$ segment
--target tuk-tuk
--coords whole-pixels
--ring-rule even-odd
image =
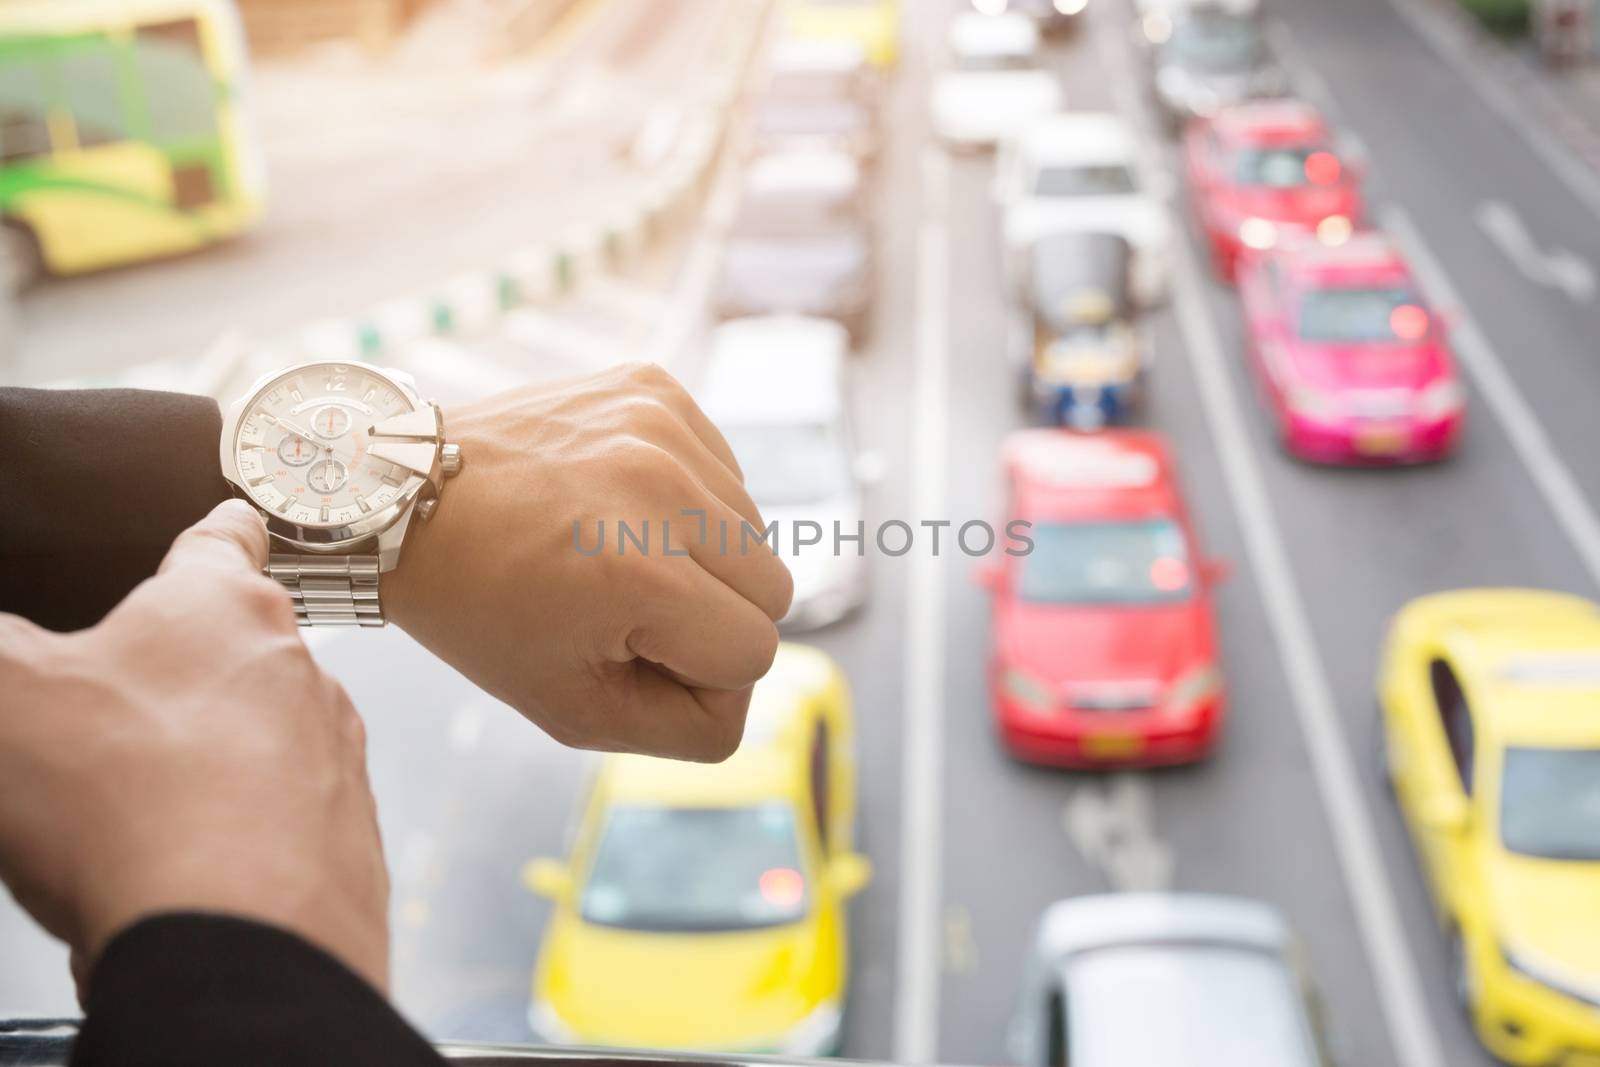
[[[1131,291],[1132,250],[1126,239],[1115,234],[1075,232],[1045,235],[1031,247],[1027,298],[1013,343],[1020,370],[1021,403],[1056,422],[1080,429],[1093,429],[1124,418],[1137,403],[1146,365],[1133,321],[1135,303]]]

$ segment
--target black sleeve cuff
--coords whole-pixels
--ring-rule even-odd
[[[115,936],[102,952],[89,982],[85,1020],[70,1061],[73,1067],[191,1067],[300,1067],[325,1064],[346,1067],[440,1067],[444,1061],[378,992],[335,958],[283,929],[244,919],[222,915],[183,913],[146,918]]]

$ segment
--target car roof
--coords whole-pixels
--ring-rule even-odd
[[[1447,643],[1460,654],[1455,659],[1475,695],[1473,713],[1487,730],[1506,744],[1600,745],[1600,607],[1584,598],[1539,590],[1472,590],[1435,598]]]
[[[1069,1013],[1068,1054],[1072,1062],[1107,1067],[1144,1067],[1151,1064],[1199,1064],[1232,1067],[1314,1067],[1319,1059],[1305,998],[1297,977],[1278,956],[1214,944],[1177,943],[1124,948],[1085,954],[1061,966]]]
[[[951,20],[948,32],[948,45],[952,52],[961,55],[1030,55],[1038,49],[1039,33],[1033,22],[1025,16],[1014,13],[991,15],[969,12],[957,16]]]
[[[1277,912],[1265,903],[1245,897],[1192,893],[1127,893],[1077,896],[1051,904],[1041,916],[1034,943],[1042,958],[1054,959],[1105,948],[1141,945],[1189,945],[1204,944],[1250,949],[1271,954],[1283,954],[1292,942],[1288,928]]]
[[[796,767],[810,757],[806,728],[814,716],[814,701],[838,677],[838,668],[828,655],[813,647],[785,642],[780,645],[771,670],[754,686],[742,741],[736,751],[725,761],[712,765],[631,754],[613,754],[603,758],[597,785],[608,803],[643,804],[683,807],[733,806],[791,795]]]
[[[1043,164],[1054,163],[1132,161],[1137,157],[1137,141],[1129,124],[1116,114],[1097,112],[1062,112],[1041,119],[1027,127],[1019,141],[1020,152],[1029,160]]]
[[[727,424],[831,421],[841,414],[848,335],[843,326],[831,320],[791,315],[778,315],[735,319],[717,326],[710,335],[708,364],[697,393],[702,407],[714,421]]]
[[[1137,518],[1175,515],[1182,510],[1168,449],[1160,436],[1148,431],[1118,430],[1087,434],[1056,428],[1031,428],[1012,433],[1002,447],[1010,485],[1012,515],[1032,521]]]
[[[751,161],[744,173],[743,188],[747,195],[765,196],[795,194],[841,197],[854,192],[861,184],[860,166],[848,153],[824,149],[800,148],[767,153]]]
[[[1357,233],[1341,244],[1332,246],[1308,239],[1289,244],[1271,255],[1301,287],[1311,288],[1374,284],[1405,284],[1413,279],[1402,255],[1389,238],[1380,232],[1368,230]]]
[[[1329,127],[1319,111],[1309,103],[1291,98],[1242,102],[1222,108],[1212,120],[1212,125],[1219,135],[1231,142],[1252,145],[1302,144],[1326,141],[1330,136]]]

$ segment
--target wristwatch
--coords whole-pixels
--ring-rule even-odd
[[[459,446],[445,442],[442,413],[436,404],[420,398],[414,380],[405,373],[358,362],[308,362],[266,375],[227,410],[223,422],[219,456],[225,480],[263,514],[273,544],[267,572],[289,591],[301,626],[381,626],[385,622],[378,576],[395,568],[414,515],[426,521],[438,506],[444,479],[457,474],[463,464]]]

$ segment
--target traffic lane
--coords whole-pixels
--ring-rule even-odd
[[[1468,424],[1460,454],[1441,464],[1395,469],[1341,469],[1310,466],[1288,457],[1273,439],[1264,417],[1252,419],[1249,427],[1324,663],[1342,713],[1352,757],[1369,768],[1363,789],[1428,1001],[1431,1019],[1449,1063],[1489,1063],[1453,1002],[1447,949],[1407,836],[1377,769],[1379,738],[1374,682],[1383,637],[1392,614],[1413,597],[1443,590],[1485,585],[1519,585],[1585,591],[1586,581],[1577,556],[1530,481],[1510,443],[1473,388],[1469,387]],[[1241,354],[1242,326],[1232,291],[1212,286],[1210,306],[1226,347]],[[1242,357],[1234,366],[1234,384],[1260,416]]]
[[[526,1015],[533,963],[549,904],[522,886],[520,868],[530,857],[566,855],[566,834],[591,755],[562,747],[514,711],[488,696],[397,629],[315,638],[313,648],[319,662],[344,685],[367,724],[369,774],[377,804],[391,876],[392,992],[399,1009],[434,1039],[528,1041]]]
[[[605,47],[608,37],[587,42],[582,60],[540,100],[540,72],[515,68],[479,74],[485,83],[508,78],[514,91],[465,88],[445,106],[399,103],[379,134],[351,137],[357,148],[272,161],[272,141],[267,144],[271,198],[268,217],[256,232],[188,256],[85,276],[49,280],[22,298],[19,356],[7,380],[32,383],[79,376],[108,376],[131,365],[201,352],[231,328],[270,336],[327,316],[348,314],[489,263],[519,244],[554,236],[574,220],[601,218],[646,177],[628,165],[621,152],[653,104],[683,96],[682,66],[704,66],[707,32],[727,5],[701,0],[662,26],[654,61],[626,77],[599,70],[590,49]],[[611,36],[627,27],[620,13],[611,20]],[[641,16],[634,5],[618,4],[630,21]],[[307,136],[316,136],[317,118],[308,116]]]
[[[1393,1062],[1385,1032],[1361,1024],[1379,1015],[1369,967],[1358,939],[1350,937],[1354,921],[1287,688],[1224,487],[1193,383],[1171,315],[1161,311],[1147,322],[1156,358],[1143,424],[1168,435],[1179,460],[1203,540],[1212,552],[1237,561],[1236,577],[1219,591],[1217,612],[1230,688],[1230,720],[1220,751],[1204,766],[1151,773],[1157,844],[1172,851],[1175,889],[1240,893],[1275,903],[1300,933],[1341,1049],[1355,1062]],[[1003,755],[995,742],[983,667],[988,641],[987,598],[960,574],[952,573],[947,769],[946,854],[947,954],[941,1058],[950,1062],[999,1062],[1010,1058],[1003,1043],[1034,921],[1044,906],[1061,897],[1111,888],[1104,872],[1091,869],[1065,838],[1062,816],[1076,790],[1102,790],[1105,777],[1026,767]],[[953,314],[951,454],[966,459],[952,474],[951,500],[962,514],[998,514],[999,473],[994,458],[1005,432],[1022,425],[1002,349],[1006,310],[998,288],[997,231],[988,198],[988,163],[980,159],[957,161],[952,191],[952,242],[959,268],[952,290],[965,296]],[[1111,108],[1104,72],[1087,42],[1072,42],[1051,57],[1076,108]]]
[[[868,335],[851,366],[857,448],[882,453],[889,473],[877,487],[868,490],[865,503],[870,594],[864,608],[840,624],[793,639],[817,645],[837,659],[851,684],[856,716],[858,764],[858,849],[872,859],[873,881],[850,905],[851,977],[843,1054],[853,1058],[887,1061],[892,1057],[896,936],[902,873],[900,855],[901,723],[907,560],[879,556],[870,543],[871,531],[890,519],[904,519],[909,510],[909,472],[916,459],[910,452],[910,411],[904,401],[914,362],[915,234],[920,212],[919,198],[907,191],[918,189],[926,76],[921,56],[906,54],[889,87],[881,122],[885,135],[874,192],[877,223],[876,297]]]
[[[1367,145],[1372,159],[1373,184],[1380,194],[1404,205],[1487,338],[1503,360],[1592,505],[1600,499],[1600,466],[1588,461],[1600,446],[1600,428],[1591,415],[1600,405],[1600,373],[1595,372],[1594,339],[1600,331],[1600,303],[1578,300],[1529,279],[1477,221],[1477,213],[1492,200],[1508,205],[1541,252],[1566,248],[1591,265],[1600,264],[1600,220],[1536,157],[1525,150],[1496,112],[1488,108],[1457,72],[1441,60],[1385,0],[1350,0],[1336,13],[1323,4],[1286,0],[1279,5],[1298,49],[1319,69],[1341,116]]]

